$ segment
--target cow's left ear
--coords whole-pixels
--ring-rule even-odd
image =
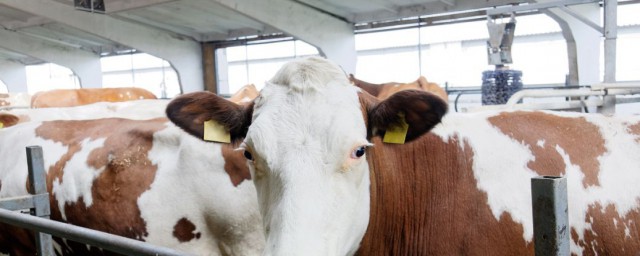
[[[408,128],[405,140],[407,142],[414,140],[430,130],[441,121],[442,117],[447,111],[447,103],[443,101],[440,97],[428,92],[417,90],[405,90],[396,93],[383,101],[377,102],[370,100],[366,100],[367,104],[368,128],[370,137],[375,136],[384,136],[385,132],[393,127],[398,127],[402,126],[402,120],[403,116]]]
[[[239,105],[229,101],[211,92],[194,92],[179,96],[172,100],[168,105],[166,109],[167,117],[176,125],[197,138],[204,139],[204,121],[212,120],[223,126],[230,133],[231,141],[235,141],[243,139],[246,135],[250,123],[253,110],[253,102],[243,105]]]

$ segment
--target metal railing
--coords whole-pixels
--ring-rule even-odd
[[[26,148],[27,152],[29,175],[29,191],[30,195],[4,199],[0,200],[0,222],[19,227],[36,231],[37,255],[55,255],[51,235],[102,248],[114,252],[127,255],[188,255],[185,253],[169,248],[154,245],[140,241],[56,221],[49,220],[50,211],[49,198],[46,188],[46,175],[44,167],[42,148],[38,146],[31,146]],[[31,215],[21,213],[14,210],[30,209]]]

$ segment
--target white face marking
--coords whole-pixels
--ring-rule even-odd
[[[537,143],[537,146],[541,148],[544,148],[545,141],[543,138],[541,141],[540,139]]]
[[[367,227],[369,211],[369,181],[368,166],[364,157],[350,162],[351,151],[358,146],[367,144],[366,131],[356,88],[350,84],[340,69],[323,61],[312,60],[315,64],[303,63],[294,63],[284,67],[261,92],[261,97],[256,101],[253,120],[244,143],[254,159],[250,167],[256,188],[267,237],[266,255],[344,255],[354,253]]]
[[[539,175],[527,167],[527,163],[533,159],[533,154],[528,147],[502,133],[487,122],[487,118],[498,114],[495,112],[483,112],[471,114],[462,114],[452,113],[445,116],[441,125],[436,126],[432,132],[446,140],[455,135],[468,142],[474,153],[473,170],[479,189],[487,193],[489,206],[497,220],[503,212],[509,213],[515,221],[523,226],[525,241],[532,242],[533,234],[531,204],[530,177]],[[575,229],[580,240],[584,240],[584,233],[592,231],[592,217],[587,216],[587,211],[597,203],[604,208],[613,204],[620,217],[624,217],[628,212],[639,208],[637,198],[640,198],[640,174],[636,169],[640,164],[640,148],[635,140],[636,136],[628,132],[624,123],[637,123],[640,117],[606,117],[599,115],[588,115],[564,112],[546,112],[554,115],[573,118],[582,117],[599,128],[605,140],[605,146],[608,152],[598,158],[601,167],[598,178],[599,186],[584,187],[583,182],[585,176],[579,166],[573,162],[564,149],[558,146],[554,149],[560,154],[566,166],[564,172],[567,178],[569,209],[569,221],[572,229]],[[572,240],[571,252],[580,255],[585,250]],[[545,142],[538,141],[536,146],[544,146]],[[628,225],[624,222],[626,230]]]

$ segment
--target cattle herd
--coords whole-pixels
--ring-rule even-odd
[[[251,84],[228,100],[208,92],[187,93],[170,100],[149,99],[120,102],[100,102],[78,106],[0,110],[0,199],[28,195],[25,146],[38,145],[43,148],[52,219],[168,247],[198,255],[534,255],[530,178],[543,175],[566,176],[568,187],[570,253],[577,255],[639,255],[640,247],[640,117],[545,111],[490,111],[466,114],[447,112],[447,92],[422,77],[412,83],[371,84],[345,75],[339,67],[324,58],[313,57],[291,61],[283,66],[259,93]],[[0,223],[0,254],[35,255],[33,232]],[[54,237],[57,255],[109,255],[109,251]],[[229,142],[210,141],[211,123]],[[405,143],[387,143],[385,138],[400,131]],[[72,96],[57,96],[43,102],[68,99]]]

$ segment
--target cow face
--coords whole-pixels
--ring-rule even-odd
[[[351,86],[347,78],[337,66],[321,58],[311,58],[291,62],[285,65],[265,87],[258,98],[252,104],[242,107],[206,92],[187,94],[175,99],[167,108],[167,115],[176,124],[195,136],[203,138],[203,122],[212,119],[223,125],[231,135],[232,140],[242,141],[239,150],[243,150],[256,187],[267,240],[265,255],[347,255],[355,253],[368,225],[369,213],[369,169],[365,155],[369,137],[383,134],[388,127],[399,122],[399,113],[403,113],[409,126],[406,140],[412,140],[432,128],[446,111],[446,105],[435,96],[424,92],[414,91],[403,92],[381,102],[370,96],[362,95],[356,87]]]

